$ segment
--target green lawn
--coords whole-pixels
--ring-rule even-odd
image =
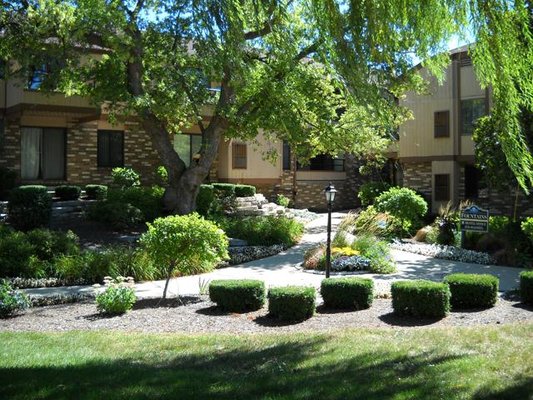
[[[0,399],[147,399],[151,398],[186,399],[337,399],[533,399],[533,324],[489,327],[436,329],[359,329],[340,331],[332,334],[240,335],[129,334],[108,332],[32,333],[0,333]]]

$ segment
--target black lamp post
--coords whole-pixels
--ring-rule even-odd
[[[330,278],[331,262],[331,218],[332,206],[335,199],[335,196],[337,192],[333,185],[332,186],[331,181],[324,191],[327,203],[328,214],[327,233],[327,237],[326,260],[326,278]]]

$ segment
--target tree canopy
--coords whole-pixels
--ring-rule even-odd
[[[522,135],[518,118],[519,109],[533,109],[533,46],[531,34],[531,2],[492,0],[473,2],[462,0],[432,1],[399,0],[355,1],[310,0],[17,0],[1,2],[0,27],[3,37],[0,43],[0,58],[18,61],[7,70],[12,75],[27,76],[28,68],[54,59],[54,68],[49,68],[43,88],[56,88],[66,94],[87,96],[97,104],[105,104],[111,116],[138,115],[168,171],[170,186],[165,197],[167,206],[178,213],[191,212],[200,183],[207,175],[223,138],[254,139],[260,127],[267,133],[292,144],[299,156],[309,157],[318,153],[352,152],[359,155],[385,149],[392,130],[410,115],[398,105],[396,99],[407,90],[423,90],[424,82],[414,67],[417,59],[422,59],[430,71],[440,78],[448,61],[446,45],[451,36],[471,30],[477,42],[472,52],[473,61],[482,85],[493,87],[495,120],[500,127],[500,141],[510,167],[523,187],[533,184],[533,160]],[[203,134],[199,163],[187,167],[172,147],[171,135],[192,124],[198,124]],[[209,87],[208,82],[217,82],[218,88]],[[99,57],[87,57],[97,50]]]

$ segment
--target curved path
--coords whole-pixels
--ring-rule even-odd
[[[325,242],[326,234],[327,214],[321,214],[320,217],[306,225],[306,231],[299,244],[277,255],[234,266],[218,269],[209,273],[172,279],[169,285],[168,296],[195,294],[200,293],[200,284],[205,284],[214,279],[259,279],[264,280],[267,286],[308,285],[319,287],[321,281],[324,277],[323,273],[317,273],[304,271],[298,266],[302,261],[304,252],[310,247],[319,242]],[[456,272],[479,273],[488,273],[498,276],[500,280],[500,291],[506,291],[518,287],[520,268],[471,264],[438,259],[396,250],[392,251],[398,267],[398,273],[385,275],[358,273],[357,276],[374,278],[378,293],[388,292],[390,288],[390,283],[396,280],[409,279],[421,279],[440,280],[447,274]],[[55,295],[79,293],[90,293],[94,290],[89,286],[72,287],[27,289],[26,292],[34,296],[47,295]],[[138,297],[161,297],[165,281],[136,283],[136,292]],[[333,231],[340,222],[347,212],[337,212],[332,214],[332,221]]]

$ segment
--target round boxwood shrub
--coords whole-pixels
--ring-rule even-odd
[[[499,279],[493,275],[487,274],[470,274],[458,273],[449,275],[444,278],[444,282],[449,285],[451,293],[451,305],[453,309],[484,308],[492,307],[496,304],[499,284]]]
[[[359,310],[369,308],[372,304],[374,293],[373,294],[374,285],[371,279],[352,277],[344,277],[346,278],[328,279],[322,280],[320,292],[323,298],[325,307],[337,309],[354,309]]]
[[[238,197],[247,197],[254,196],[256,193],[256,189],[254,186],[248,185],[235,185],[235,196]]]
[[[8,204],[8,218],[12,226],[19,230],[27,231],[28,230],[48,225],[51,215],[52,200],[45,186],[37,185],[28,185],[16,188],[11,191]]]
[[[108,187],[105,185],[90,184],[85,186],[85,192],[88,199],[93,200],[102,200],[106,198],[108,190]]]
[[[211,301],[215,302],[217,306],[226,311],[231,312],[238,312],[253,311],[262,308],[265,302],[265,285],[263,281],[257,280],[215,280],[210,283],[209,288],[209,294]]]
[[[380,194],[384,192],[390,188],[390,184],[382,181],[376,182],[367,182],[361,185],[359,189],[358,196],[361,202],[361,206],[368,206],[373,204],[375,200]]]
[[[450,299],[451,295],[449,287],[446,283],[441,283],[424,280],[417,280],[413,281],[398,281],[391,284],[392,303],[395,314],[405,316],[409,316],[433,318],[441,318],[446,316],[450,309]]]
[[[286,286],[288,287],[271,288],[268,293],[269,304],[268,309],[271,316],[277,318],[288,321],[301,321],[311,317],[315,311],[316,291],[314,287]]]
[[[79,186],[69,185],[64,185],[56,187],[55,192],[55,196],[57,197],[61,200],[77,200],[80,196],[81,192],[81,188]]]
[[[393,187],[378,196],[375,200],[375,207],[378,212],[386,212],[402,221],[406,230],[410,229],[412,225],[416,224],[427,213],[428,207],[427,202],[419,195],[414,191],[408,188]]]
[[[520,294],[522,302],[533,306],[533,271],[523,271],[520,275]]]

